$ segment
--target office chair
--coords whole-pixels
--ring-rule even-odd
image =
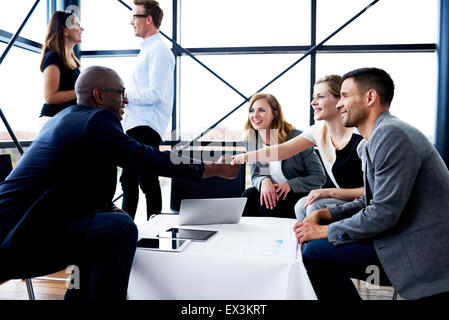
[[[0,182],[3,182],[8,175],[12,170],[12,162],[10,154],[0,154]]]
[[[11,159],[10,154],[0,154],[0,183],[4,181],[8,175],[12,170],[12,163]],[[32,283],[31,279],[24,279],[26,283],[27,291],[29,299],[30,300],[35,300],[35,297]]]
[[[244,164],[240,169],[236,179],[226,179],[219,177],[212,177],[204,179],[200,181],[191,181],[180,179],[172,178],[171,186],[170,205],[170,209],[174,212],[179,212],[181,201],[184,199],[219,198],[240,197],[245,189],[245,172],[246,168]],[[191,151],[187,154],[181,154],[194,159],[210,159],[210,161],[217,161],[224,151],[218,150],[206,150],[199,151]]]

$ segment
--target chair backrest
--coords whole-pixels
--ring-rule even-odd
[[[200,180],[202,181],[196,182],[178,179],[173,178],[171,184],[170,210],[179,211],[181,200],[186,199],[218,198],[240,197],[245,189],[245,166],[242,166],[236,178],[231,180],[218,177],[213,177]],[[216,161],[221,154],[217,154],[212,161]],[[194,153],[189,156],[196,158]],[[211,155],[208,154],[209,160]]]
[[[0,154],[0,182],[4,181],[5,179],[12,170],[12,163],[10,154]]]
[[[322,186],[323,190],[325,188],[336,188],[336,187],[332,180],[329,176],[327,172],[327,170],[324,170],[326,175],[326,181],[324,185]],[[325,166],[319,151],[317,147],[314,147],[314,150],[315,152],[318,156],[323,167],[324,168],[325,168]]]
[[[171,191],[170,210],[179,210],[180,206],[181,200],[186,199],[218,198],[240,197],[245,189],[245,166],[241,167],[237,178],[231,180],[218,177],[213,177],[204,179],[198,182],[189,181],[177,179],[172,179],[171,186]]]

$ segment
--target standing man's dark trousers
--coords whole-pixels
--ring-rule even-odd
[[[296,218],[295,214],[294,209],[295,204],[303,197],[307,195],[307,193],[297,193],[289,192],[284,200],[280,199],[280,200],[276,202],[276,206],[272,209],[266,208],[265,204],[263,205],[260,204],[260,193],[255,187],[251,187],[242,192],[242,197],[248,198],[247,202],[244,209],[243,216],[252,216],[269,217]]]
[[[139,199],[139,185],[146,197],[147,219],[153,214],[158,213],[162,210],[162,202],[161,191],[158,177],[144,172],[140,172],[132,168],[123,168],[120,180],[123,192],[123,196],[122,209],[125,211],[134,219],[136,212]],[[148,126],[139,126],[129,130],[126,132],[129,137],[143,144],[151,146],[158,149],[161,142],[161,138],[158,133]]]

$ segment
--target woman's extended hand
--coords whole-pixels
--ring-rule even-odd
[[[232,158],[231,165],[235,165],[244,164],[246,161],[246,153],[242,153],[232,156]]]

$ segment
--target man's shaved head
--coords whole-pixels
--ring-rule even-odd
[[[122,80],[118,74],[112,69],[100,66],[91,66],[83,71],[75,83],[75,89],[78,104],[88,106],[94,108],[101,108],[113,110],[121,120],[124,113],[125,105],[129,102],[125,94],[125,89]]]
[[[93,101],[92,92],[94,88],[102,88],[117,87],[117,84],[121,82],[120,76],[113,70],[109,68],[100,66],[92,66],[82,71],[75,84],[75,90],[77,98],[77,104],[83,104],[90,105]]]

